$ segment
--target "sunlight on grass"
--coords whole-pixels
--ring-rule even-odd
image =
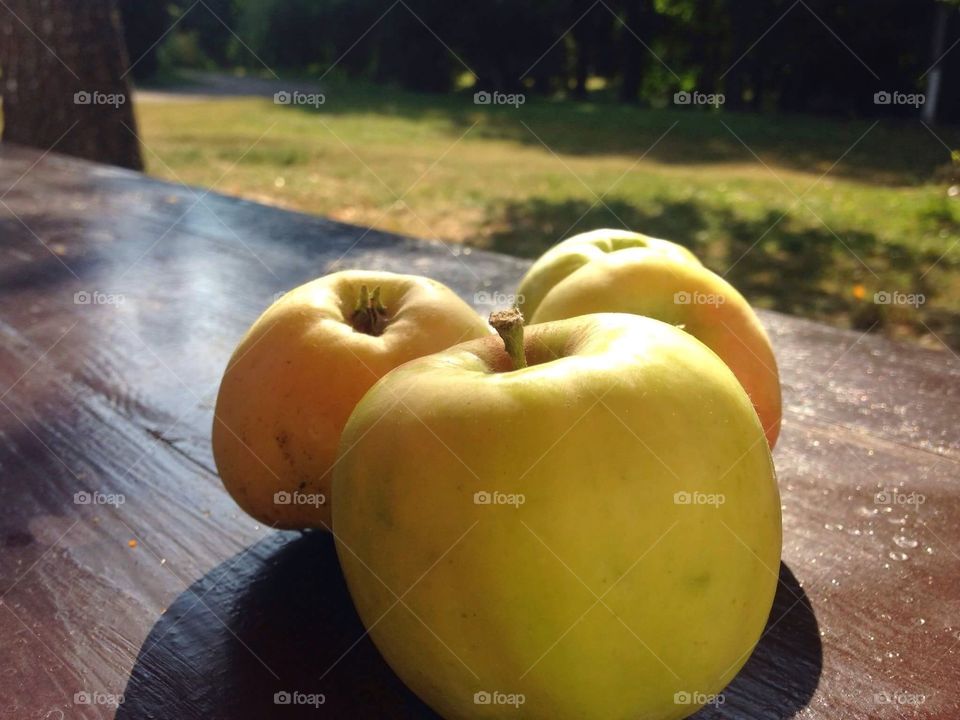
[[[930,333],[960,347],[960,198],[948,197],[948,187],[957,180],[948,151],[922,127],[785,118],[530,101],[520,109],[475,107],[468,96],[428,97],[381,89],[356,89],[335,85],[319,112],[274,104],[263,98],[151,99],[136,104],[150,174],[276,205],[408,235],[441,238],[531,257],[562,238],[587,228],[624,226],[684,243],[697,251],[711,268],[726,275],[755,304],[865,330],[875,323],[892,335],[924,336],[931,347],[940,344]],[[871,303],[875,291],[924,293],[927,302],[917,310]]]

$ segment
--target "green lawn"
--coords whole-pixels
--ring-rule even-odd
[[[561,238],[586,229],[622,226],[687,244],[714,270],[725,275],[755,304],[836,324],[913,338],[932,347],[960,347],[960,204],[958,171],[947,148],[960,148],[960,129],[927,129],[918,122],[847,122],[807,117],[776,117],[666,109],[644,110],[608,104],[531,100],[519,108],[475,106],[469,94],[441,98],[334,81],[326,86],[326,104],[318,110],[278,105],[261,98],[152,98],[136,104],[150,174],[350,222],[422,237],[432,237],[532,257]],[[873,303],[875,291],[926,296],[920,307]]]

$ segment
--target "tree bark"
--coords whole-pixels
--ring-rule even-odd
[[[589,57],[591,37],[590,26],[591,18],[589,16],[591,7],[586,0],[576,0],[570,5],[574,20],[577,20],[570,33],[574,46],[575,56],[573,98],[580,100],[585,99],[587,94],[586,87],[589,65]],[[588,16],[582,16],[585,11]]]
[[[942,77],[941,57],[944,51],[946,31],[951,7],[944,2],[938,2],[931,42],[931,59],[934,65],[928,74],[925,103],[921,112],[923,120],[930,124],[934,124],[936,120],[938,103]]]
[[[630,103],[637,103],[646,51],[637,38],[649,38],[651,34],[649,26],[653,12],[645,13],[645,7],[648,0],[628,0],[624,4],[624,22],[626,27],[620,29],[620,33],[622,52],[622,75],[619,96],[621,102]]]
[[[0,6],[0,67],[2,71],[3,141],[18,143],[139,170],[143,168],[127,77],[128,60],[122,38],[120,19],[112,0],[5,0],[5,6]]]

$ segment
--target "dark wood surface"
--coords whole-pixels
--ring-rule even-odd
[[[4,146],[0,153],[0,596],[0,718],[113,718],[113,707],[75,704],[75,693],[124,694],[117,718],[230,719],[286,717],[434,718],[389,671],[363,632],[346,592],[328,535],[272,532],[242,514],[222,489],[213,466],[209,439],[215,390],[229,354],[244,330],[277,293],[333,269],[361,267],[427,274],[445,282],[471,303],[477,291],[512,292],[526,261],[387,235],[147,179],[134,173]],[[725,701],[697,717],[778,718],[960,718],[960,358],[765,312],[784,381],[785,422],[776,457],[783,502],[784,548],[780,587],[768,629],[749,663],[725,693]],[[272,694],[284,690],[326,694],[321,709],[275,706]],[[122,505],[77,504],[79,492],[123,494]],[[879,492],[908,503],[877,503]]]

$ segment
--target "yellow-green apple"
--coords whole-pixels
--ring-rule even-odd
[[[242,509],[263,522],[279,528],[329,527],[332,469],[342,428],[361,396],[385,373],[406,361],[450,347],[459,342],[492,334],[484,320],[446,286],[423,277],[371,271],[345,271],[318,278],[283,295],[261,315],[241,340],[226,368],[217,399],[213,429],[213,452],[223,484]]]
[[[651,237],[634,232],[614,229],[600,229],[576,235],[561,242],[546,251],[530,268],[520,283],[517,295],[517,306],[526,318],[532,318],[539,304],[550,289],[579,268],[605,255],[627,249],[634,249],[669,256],[681,262],[688,262],[697,265],[701,264],[694,254],[681,245],[665,240]]]
[[[777,583],[781,541],[780,501],[770,452],[750,400],[728,367],[701,342],[669,324],[628,314],[596,314],[529,327],[520,339],[515,316],[495,319],[511,350],[492,336],[409,362],[386,375],[362,398],[345,427],[334,478],[333,528],[339,557],[355,604],[377,647],[403,681],[447,720],[516,716],[532,720],[652,720],[685,717],[722,690],[748,658],[767,620]]]
[[[770,447],[774,447],[779,434],[781,419],[781,393],[778,369],[770,340],[759,319],[744,297],[726,280],[699,264],[678,257],[674,254],[658,253],[638,248],[627,248],[608,253],[600,253],[557,282],[543,294],[529,318],[532,324],[601,312],[627,312],[650,317],[678,326],[707,345],[730,367],[749,395],[758,414]]]

